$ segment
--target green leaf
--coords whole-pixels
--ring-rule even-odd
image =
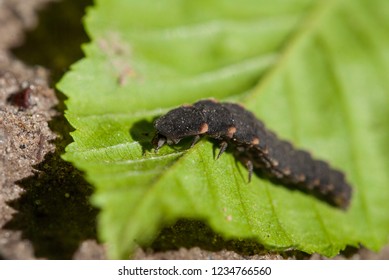
[[[388,150],[389,136],[389,19],[386,14],[389,9],[389,1],[340,0],[246,1],[196,1],[174,0],[159,1],[99,0],[86,16],[86,27],[92,42],[83,47],[87,57],[75,64],[57,86],[68,96],[66,117],[76,130],[72,134],[75,142],[68,146],[64,158],[85,172],[87,178],[96,188],[92,202],[101,209],[98,228],[101,239],[108,244],[110,258],[128,257],[136,244],[148,244],[162,227],[182,218],[191,218],[204,221],[225,238],[251,238],[271,249],[281,250],[290,248],[332,256],[349,245],[362,245],[375,251],[388,242],[389,232]],[[346,173],[354,188],[351,207],[345,212],[327,205],[311,196],[275,185],[256,176],[250,184],[246,184],[247,170],[228,153],[215,161],[213,144],[204,139],[188,150],[188,142],[179,147],[163,147],[157,155],[153,152],[150,142],[154,132],[151,120],[174,107],[208,97],[242,102],[282,138],[291,140],[297,147],[309,150],[318,158],[326,160]]]

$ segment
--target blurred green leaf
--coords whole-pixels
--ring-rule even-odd
[[[389,32],[388,1],[314,0],[273,1],[244,0],[239,2],[223,0],[202,1],[169,0],[161,1],[100,0],[89,10],[85,24],[92,42],[84,47],[86,58],[75,64],[57,86],[68,96],[66,117],[76,130],[72,134],[75,142],[68,146],[64,157],[85,172],[87,178],[96,188],[92,203],[100,208],[99,235],[108,245],[110,258],[128,257],[136,243],[148,244],[163,226],[170,224],[180,218],[191,218],[206,221],[213,230],[226,238],[252,238],[268,248],[280,250],[293,248],[307,252],[333,256],[348,245],[363,245],[375,251],[388,242],[389,230],[388,152],[389,134]],[[345,172],[354,187],[353,199],[349,210],[345,212],[329,206],[313,197],[272,184],[255,176],[250,184],[245,183],[247,172],[229,153],[215,161],[212,144],[203,138],[193,149],[165,147],[157,154],[153,152],[150,142],[154,132],[152,120],[173,107],[208,97],[242,102],[282,138],[291,140],[297,147],[309,150],[318,158],[324,159]]]

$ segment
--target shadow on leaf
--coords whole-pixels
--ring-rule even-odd
[[[154,121],[149,121],[144,119],[134,123],[134,125],[130,128],[129,132],[132,138],[136,141],[138,141],[142,148],[142,154],[146,153],[147,152],[152,151],[153,147],[152,143],[152,139],[154,136],[155,130],[153,124]]]

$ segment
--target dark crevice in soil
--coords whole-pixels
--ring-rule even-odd
[[[174,226],[163,229],[161,233],[151,246],[156,251],[178,250],[181,247],[187,248],[198,247],[208,251],[219,251],[223,249],[234,251],[242,255],[252,255],[263,251],[263,246],[252,240],[226,240],[221,236],[212,231],[212,229],[203,222],[191,220],[179,220]]]
[[[253,239],[233,239],[227,240],[215,232],[207,225],[201,221],[193,220],[181,219],[174,224],[173,226],[164,228],[150,246],[143,249],[147,251],[151,249],[154,252],[162,252],[184,248],[191,249],[189,248],[197,247],[210,252],[216,252],[224,250],[232,251],[247,259],[255,255],[264,255],[269,254],[269,250],[264,248],[263,246]],[[291,257],[301,259],[307,259],[309,255],[299,251],[294,251],[280,253],[285,258]]]
[[[13,49],[12,53],[22,61],[27,64],[32,65],[40,65],[50,70],[52,76],[53,86],[68,69],[71,64],[83,57],[81,48],[81,44],[89,40],[82,25],[82,18],[85,12],[86,7],[93,4],[93,0],[62,0],[64,1],[52,2],[39,12],[39,25],[33,30],[27,32],[25,42],[20,46]]]
[[[84,180],[82,174],[73,168],[72,165],[62,160],[56,152],[48,155],[43,162],[36,166],[36,171],[34,175],[18,182],[18,185],[22,187],[25,191],[19,198],[7,203],[13,208],[18,211],[8,223],[3,228],[14,230],[20,230],[23,238],[31,241],[33,245],[36,257],[40,258],[57,259],[71,259],[82,241],[96,238],[96,216],[99,211],[90,205],[89,200],[92,190],[91,186]]]

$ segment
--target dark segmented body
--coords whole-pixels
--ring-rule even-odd
[[[194,136],[193,145],[203,134],[220,141],[220,149],[218,157],[226,150],[227,146],[231,147],[235,157],[247,166],[249,170],[249,181],[254,168],[263,175],[278,183],[292,187],[311,193],[332,205],[346,209],[349,204],[351,196],[351,188],[340,171],[331,168],[326,162],[313,159],[308,152],[296,149],[289,142],[278,139],[274,133],[266,129],[265,125],[251,113],[239,105],[231,103],[219,103],[214,100],[201,100],[190,106],[183,106],[172,110],[155,121],[155,126],[157,133],[153,140],[156,151],[166,143],[171,144],[177,144],[183,137]]]

